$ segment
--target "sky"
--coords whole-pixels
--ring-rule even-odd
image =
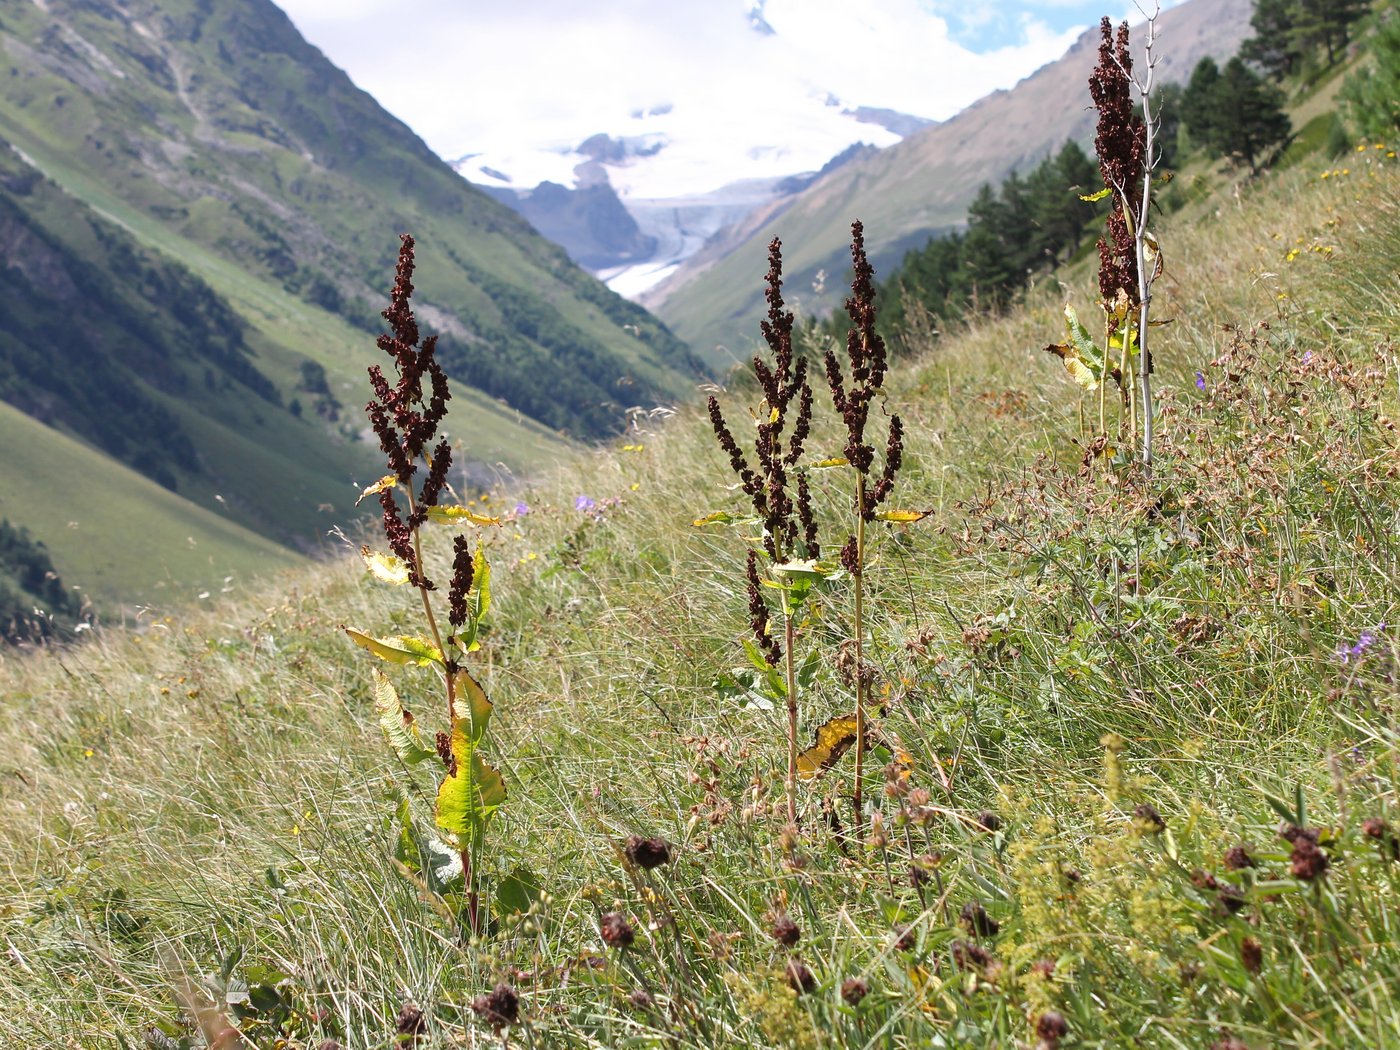
[[[883,107],[935,120],[946,119],[986,93],[1011,86],[1062,52],[1106,10],[1078,0],[588,0],[279,0],[305,37],[449,162],[468,155],[525,188],[545,178],[568,183],[578,158],[572,148],[595,132],[665,146],[657,155],[610,175],[623,197],[666,197],[706,192],[735,177],[773,177],[814,169],[855,140],[887,147],[897,136],[841,113],[846,107]],[[754,31],[754,11],[773,32]]]

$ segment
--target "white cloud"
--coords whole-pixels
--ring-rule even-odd
[[[592,133],[662,132],[675,144],[613,181],[635,196],[703,192],[737,172],[761,177],[814,168],[854,140],[888,145],[895,137],[874,125],[858,124],[820,102],[830,92],[845,105],[883,107],[943,120],[988,92],[1009,86],[1065,51],[1077,29],[1057,32],[1021,4],[1015,36],[994,49],[976,53],[953,41],[947,20],[917,0],[767,0],[763,14],[776,33],[763,36],[749,29],[745,0],[515,0],[283,0],[283,6],[308,38],[445,158],[476,152],[527,185],[542,177],[565,178],[576,159],[561,154]],[[669,114],[637,120],[630,114],[662,104],[674,106]],[[985,5],[963,3],[969,15]]]

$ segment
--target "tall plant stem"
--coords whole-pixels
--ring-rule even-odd
[[[794,649],[796,632],[791,610],[785,608],[785,659],[788,731],[788,764],[786,782],[786,795],[788,822],[795,826],[797,821],[795,798],[796,790],[798,751],[798,731],[797,686]]]
[[[863,584],[865,541],[866,480],[864,474],[858,474],[856,488],[857,521],[856,526],[855,624],[855,669],[856,703],[855,780],[853,796],[854,826],[857,835],[863,834],[863,763],[866,740],[865,707],[865,682],[863,652]]]
[[[478,894],[475,879],[475,868],[469,845],[458,852],[463,867],[464,883],[466,891],[469,930],[475,936],[479,931]],[[420,583],[418,588],[429,627],[435,643],[446,663],[447,653],[432,607],[427,588]],[[455,732],[457,719],[455,700],[455,681],[451,670],[444,668],[443,675],[449,720],[449,735]],[[423,563],[420,540],[420,531],[416,526],[412,531],[412,540],[417,571],[421,579],[423,573]],[[411,483],[407,487],[411,513],[416,515],[417,504]],[[474,772],[469,768],[464,774],[470,779]],[[475,785],[471,785],[471,790],[475,791]]]

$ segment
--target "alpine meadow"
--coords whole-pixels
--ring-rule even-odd
[[[1131,26],[1104,17],[1070,52],[1094,60],[1059,106],[1092,119],[982,182],[927,193],[958,218],[911,241],[885,221],[893,202],[822,190],[863,184],[837,169],[746,230],[725,230],[671,300],[680,333],[727,330],[742,297],[753,360],[717,378],[713,345],[686,346],[658,316],[616,295],[502,204],[459,178],[260,0],[40,0],[1,8],[0,92],[0,431],[9,447],[0,513],[0,1046],[144,1050],[417,1048],[1141,1048],[1241,1050],[1400,1046],[1400,107],[1400,5],[1255,0],[1242,32],[1187,49],[1169,33],[1231,0],[1193,0]],[[840,308],[810,292],[810,267],[839,253]],[[925,126],[882,154],[914,158],[950,124]],[[842,243],[806,242],[839,197]],[[759,255],[743,294],[714,291]]]

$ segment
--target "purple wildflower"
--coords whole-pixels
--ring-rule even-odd
[[[1198,390],[1205,391],[1207,386],[1204,374],[1200,371],[1195,371],[1195,384]]]
[[[596,501],[587,495],[579,495],[575,501],[575,510],[585,513],[593,513],[597,507]]]
[[[530,513],[530,508],[528,504],[523,501],[518,501],[514,508],[513,512],[515,517],[522,517]]]
[[[1349,663],[1353,660],[1359,661],[1366,652],[1377,640],[1381,631],[1386,628],[1386,624],[1382,622],[1373,630],[1366,630],[1361,632],[1355,643],[1349,646],[1345,644],[1339,645],[1336,652],[1337,658],[1344,664]]]

